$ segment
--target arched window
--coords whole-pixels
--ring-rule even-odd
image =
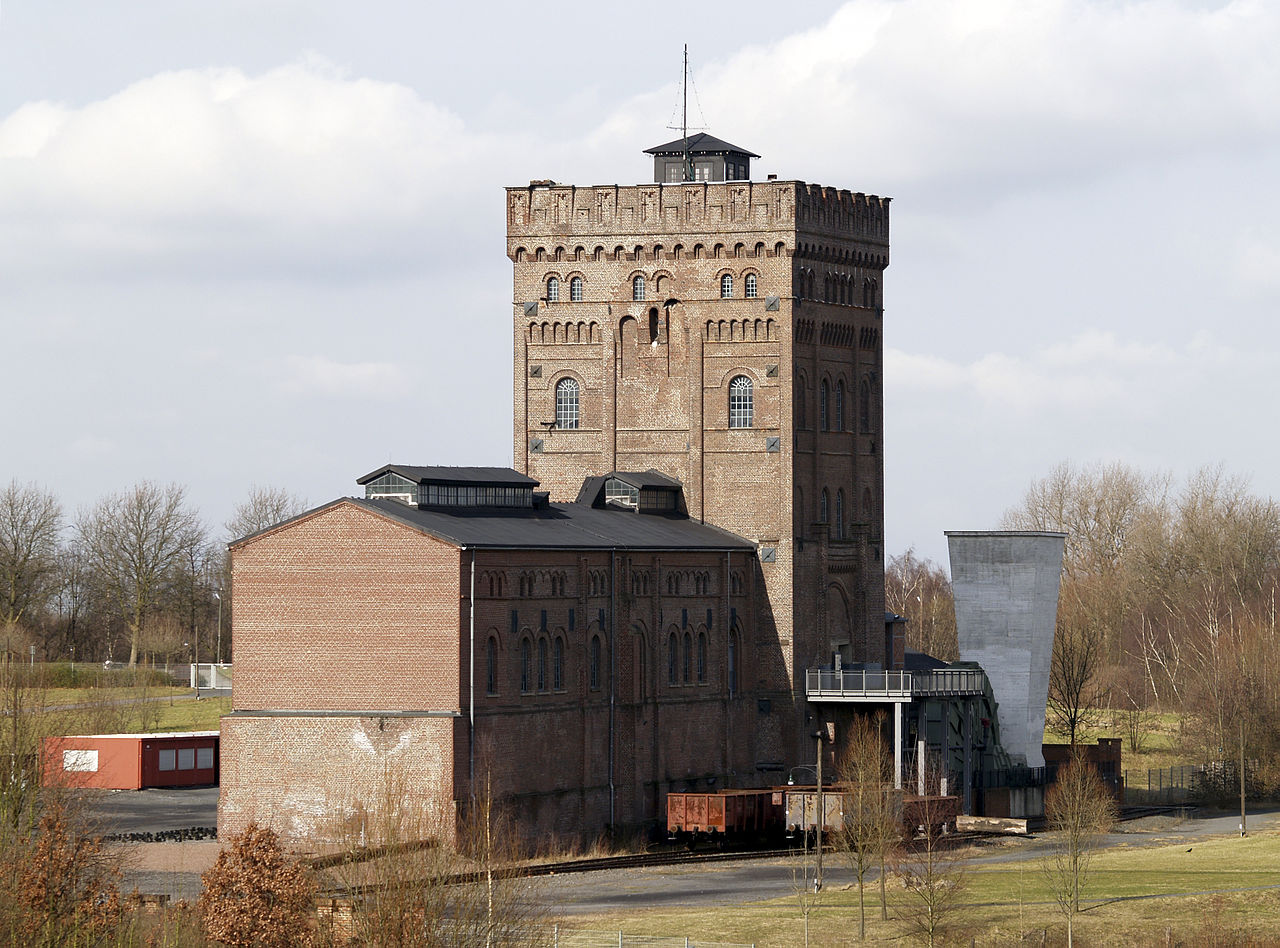
[[[547,281],[547,303],[554,303],[559,301],[559,281],[557,277],[551,276]]]
[[[487,649],[486,690],[488,694],[497,694],[497,642],[495,638],[490,637],[487,642]]]
[[[859,395],[859,401],[860,425],[862,433],[870,433],[871,426],[870,386],[868,381],[864,379],[860,384]]]
[[[547,684],[547,670],[548,646],[546,638],[540,638],[538,644],[537,671],[537,691],[545,691]]]
[[[753,424],[753,387],[751,379],[746,376],[735,376],[730,383],[729,408],[729,428],[751,428]]]
[[[819,514],[819,522],[824,523],[828,522],[829,506],[828,491],[824,488],[821,493],[820,497]]]
[[[835,407],[834,430],[839,431],[844,431],[844,388],[842,380],[837,380],[835,388]]]
[[[581,302],[583,297],[583,279],[579,276],[573,276],[570,281],[570,302]]]
[[[733,277],[729,274],[725,274],[721,277],[720,286],[720,294],[721,298],[732,298],[733,294]]]
[[[521,640],[520,650],[521,668],[520,688],[522,693],[527,693],[530,689],[531,657],[531,644],[529,639],[526,637]]]
[[[748,273],[744,279],[744,294],[745,298],[752,299],[757,298],[757,279],[756,275],[752,273]]]
[[[660,333],[660,321],[658,309],[654,307],[649,310],[649,338],[651,344],[658,342]]]
[[[674,685],[677,683],[678,659],[678,645],[676,633],[672,632],[669,637],[668,648],[668,685]]]
[[[827,382],[824,378],[820,383],[819,402],[819,420],[820,430],[825,431],[829,430],[828,405],[829,387]]]
[[[707,679],[707,636],[704,631],[700,631],[698,636],[697,659],[697,681],[700,683],[705,683]]]
[[[633,280],[632,286],[633,300],[637,301],[641,301],[645,299],[645,279],[643,275],[637,275]]]
[[[838,489],[836,497],[834,534],[837,539],[842,539],[844,535],[844,495],[842,489]]]
[[[590,643],[589,656],[589,687],[593,690],[599,690],[601,686],[601,640],[599,635],[593,635]]]
[[[729,632],[727,651],[728,676],[728,689],[731,697],[738,692],[738,637],[736,629]]]
[[[557,636],[554,640],[553,649],[553,686],[554,690],[559,691],[564,689],[564,641],[562,637]]]
[[[556,427],[560,429],[577,429],[579,425],[579,384],[575,378],[563,378],[556,384],[556,400],[555,413]]]
[[[689,632],[685,631],[683,638],[683,644],[682,681],[687,684],[690,682],[692,658],[692,638]]]
[[[796,379],[794,393],[796,424],[799,429],[807,429],[807,394],[804,376],[799,374]]]

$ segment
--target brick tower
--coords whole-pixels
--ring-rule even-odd
[[[757,544],[757,655],[781,653],[782,662],[759,661],[758,668],[784,668],[788,680],[757,682],[773,699],[760,701],[757,759],[760,766],[796,758],[805,728],[804,669],[833,663],[868,662],[900,666],[902,649],[885,632],[883,574],[882,349],[882,274],[889,261],[889,199],[793,181],[750,181],[747,150],[702,135],[697,180],[666,183],[672,146],[655,147],[655,184],[578,187],[539,181],[507,190],[507,249],[514,266],[514,467],[539,481],[555,500],[574,500],[585,476],[654,469],[681,482],[689,514]]]

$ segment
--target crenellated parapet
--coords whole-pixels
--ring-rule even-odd
[[[857,253],[865,262],[887,260],[890,199],[795,181],[732,181],[583,187],[542,182],[507,189],[508,256],[512,259],[617,259],[616,254],[630,254],[632,259],[656,255],[704,253],[714,258],[717,243],[726,257],[739,247],[753,253],[794,254],[797,240],[814,247],[855,242],[860,250],[830,249],[831,254]],[[664,243],[654,244],[654,236],[664,236]]]

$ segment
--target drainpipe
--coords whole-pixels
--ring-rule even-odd
[[[469,790],[473,800],[475,796],[475,648],[475,585],[476,557],[475,548],[471,547],[469,611],[470,649],[469,688]]]
[[[611,551],[610,572],[611,601],[609,619],[610,667],[608,755],[609,823],[611,831],[616,824],[615,803],[615,732],[616,654],[615,648],[616,636],[616,560],[617,552],[615,548]]]

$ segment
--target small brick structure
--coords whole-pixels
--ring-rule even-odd
[[[42,784],[82,788],[113,789],[138,789],[218,784],[220,772],[220,736],[218,731],[56,736],[43,739],[41,751]]]

